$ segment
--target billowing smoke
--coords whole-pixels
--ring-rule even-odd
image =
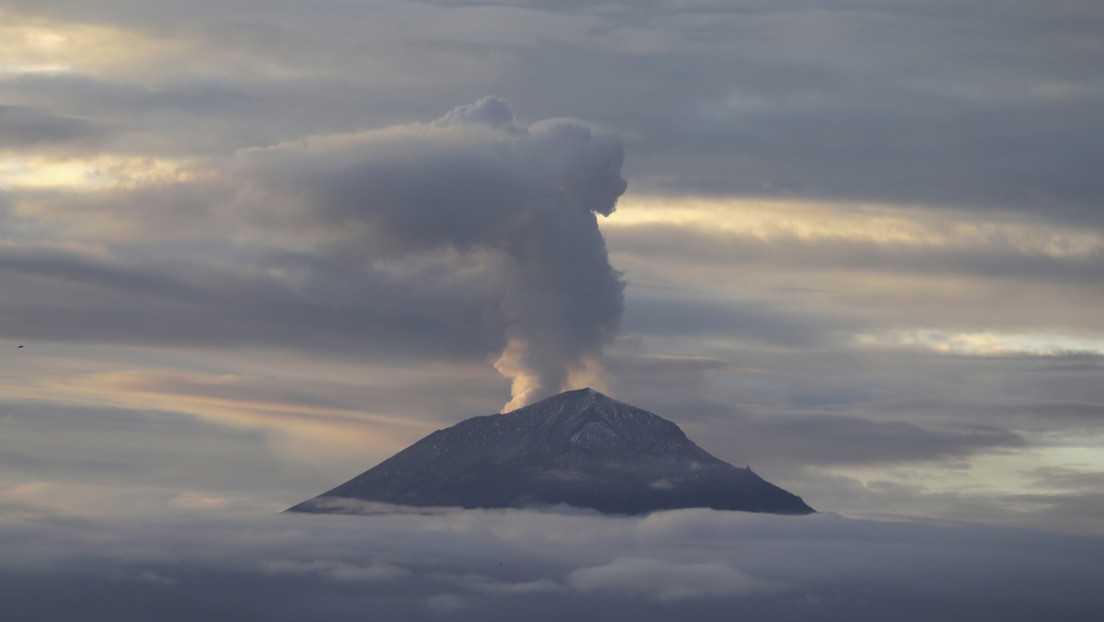
[[[513,382],[508,410],[579,384],[600,383],[602,349],[616,331],[623,308],[623,281],[610,264],[595,215],[610,215],[627,184],[620,174],[624,147],[617,136],[576,120],[551,119],[524,126],[516,122],[506,101],[491,96],[459,108],[433,122],[344,135],[319,137],[239,153],[242,203],[264,203],[255,218],[264,230],[294,230],[298,240],[308,234],[330,254],[358,264],[374,278],[405,275],[425,286],[451,292],[431,299],[487,335],[494,367]]]

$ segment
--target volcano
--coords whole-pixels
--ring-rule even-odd
[[[693,443],[676,424],[639,408],[615,400],[590,389],[565,392],[506,414],[474,417],[431,434],[378,465],[327,492],[289,508],[290,512],[326,513],[349,511],[350,500],[418,507],[513,508],[564,505],[593,509],[608,514],[642,514],[659,510],[697,507],[781,514],[806,514],[814,512],[801,498],[768,482],[747,468],[738,468],[713,456]]]

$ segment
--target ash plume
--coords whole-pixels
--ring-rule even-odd
[[[508,410],[561,391],[600,382],[602,348],[615,334],[623,309],[623,281],[610,264],[596,215],[609,216],[627,185],[620,173],[624,149],[618,136],[574,119],[550,119],[526,125],[518,123],[505,100],[489,97],[451,111],[436,121],[335,136],[323,136],[239,153],[250,202],[265,193],[264,226],[314,232],[329,256],[360,263],[367,278],[412,273],[421,292],[410,299],[428,300],[470,323],[469,328],[483,334],[495,369],[512,381]]]

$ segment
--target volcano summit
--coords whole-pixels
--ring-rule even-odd
[[[765,481],[748,468],[737,468],[709,454],[688,439],[677,425],[649,412],[615,400],[588,388],[562,393],[509,413],[471,418],[446,429],[436,431],[373,468],[334,489],[292,507],[288,511],[318,513],[347,511],[346,499],[409,506],[455,506],[467,508],[493,508],[568,505],[617,514],[641,514],[657,510],[697,507],[783,514],[806,514],[814,512],[801,498]]]

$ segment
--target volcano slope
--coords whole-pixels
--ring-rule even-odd
[[[688,439],[676,424],[639,408],[615,400],[590,389],[565,392],[509,413],[471,418],[431,434],[369,470],[327,492],[289,508],[291,512],[325,513],[350,511],[350,500],[415,507],[509,508],[552,506],[563,504],[613,514],[641,514],[659,510],[696,507],[782,514],[806,514],[814,512],[801,498],[766,481],[747,468],[738,468],[713,456]]]

